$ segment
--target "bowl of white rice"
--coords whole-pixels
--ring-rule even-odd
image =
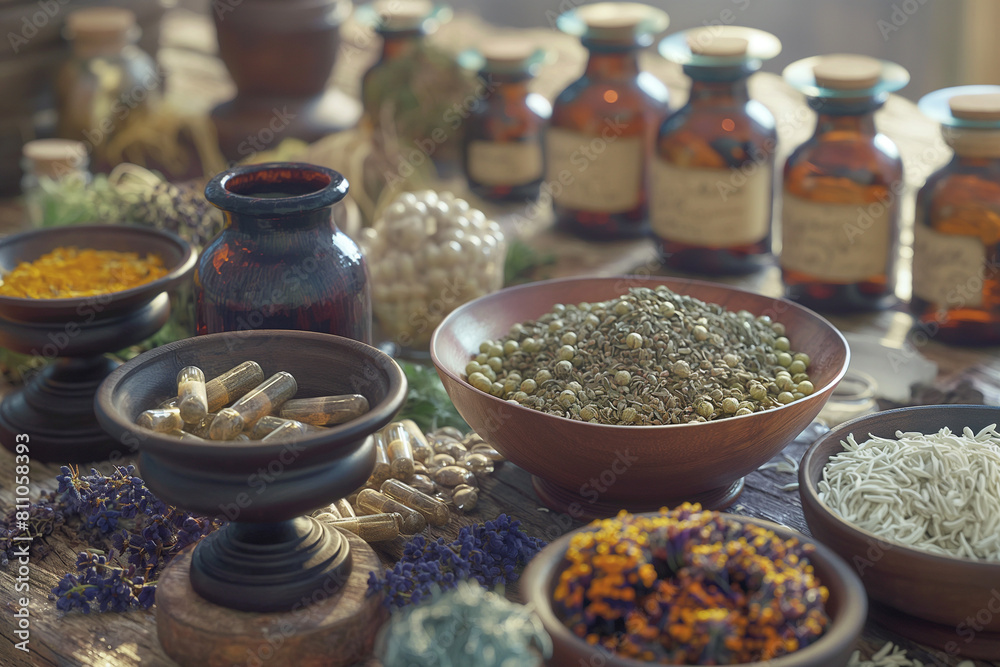
[[[800,492],[805,518],[813,536],[843,557],[861,577],[871,601],[873,617],[892,630],[955,656],[1000,660],[1000,408],[988,406],[944,405],[905,408],[868,415],[840,425],[811,445],[800,463]]]

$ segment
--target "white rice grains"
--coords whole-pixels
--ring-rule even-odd
[[[897,431],[895,439],[873,437],[859,444],[852,433],[842,444],[846,450],[831,457],[818,484],[819,498],[846,521],[894,543],[935,554],[1000,562],[1000,436],[994,423],[975,434],[968,426],[958,435],[945,428],[934,434]]]

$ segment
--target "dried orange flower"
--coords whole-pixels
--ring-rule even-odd
[[[160,256],[149,254],[143,259],[136,252],[122,252],[106,250],[80,249],[76,247],[59,247],[33,261],[21,263],[0,281],[0,295],[25,298],[51,299],[92,296],[125,290],[150,282],[165,275],[167,271]]]

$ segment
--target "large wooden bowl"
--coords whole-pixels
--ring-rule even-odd
[[[725,515],[730,519],[767,528],[783,539],[796,538],[800,543],[813,545],[816,549],[810,557],[818,579],[831,593],[825,607],[832,621],[823,637],[805,649],[767,662],[767,667],[845,667],[866,620],[867,603],[861,582],[848,565],[831,550],[797,532],[769,521],[734,515]],[[565,553],[574,534],[594,529],[588,526],[572,532],[551,543],[530,562],[520,585],[521,590],[538,615],[553,642],[553,655],[547,664],[553,667],[576,667],[580,665],[605,665],[609,667],[643,667],[651,663],[615,656],[586,642],[574,634],[563,622],[552,605],[553,595],[559,577],[566,564]],[[745,664],[732,667],[750,667]]]
[[[535,475],[535,488],[544,504],[577,518],[609,516],[624,508],[639,512],[691,501],[716,509],[730,505],[742,490],[742,478],[778,453],[815,418],[846,371],[850,355],[845,339],[830,323],[813,312],[791,302],[708,282],[666,278],[615,277],[554,280],[509,288],[465,304],[451,313],[433,333],[430,352],[449,396],[468,423],[510,461]],[[817,390],[806,398],[769,411],[703,423],[656,426],[612,426],[575,421],[510,403],[475,389],[464,380],[464,368],[484,340],[502,338],[513,324],[540,317],[558,303],[594,302],[618,297],[632,287],[660,286],[735,310],[743,309],[784,323],[793,349],[811,355],[810,375]]]
[[[818,483],[829,458],[843,450],[842,442],[851,434],[860,441],[872,436],[894,438],[897,431],[932,433],[946,426],[959,433],[966,425],[975,431],[1000,421],[1000,407],[948,405],[903,408],[866,416],[850,421],[827,433],[808,449],[800,464],[800,492],[805,518],[812,534],[854,565],[868,592],[875,618],[898,633],[919,642],[943,649],[950,655],[995,660],[1000,658],[1000,563],[935,555],[887,542],[875,534],[858,528],[842,519],[818,498]]]

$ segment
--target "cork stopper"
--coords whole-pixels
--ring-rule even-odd
[[[581,6],[574,10],[593,38],[603,40],[629,42],[633,41],[642,33],[659,31],[666,28],[668,21],[665,13],[648,5],[632,2],[603,2]]]
[[[862,90],[871,88],[877,85],[882,77],[882,63],[878,60],[867,56],[857,55],[840,54],[821,57],[813,68],[816,85],[835,90]]]
[[[86,146],[82,142],[62,139],[43,139],[26,142],[22,150],[22,154],[26,162],[30,163],[30,169],[37,175],[57,179],[61,178],[70,173],[82,170],[86,167],[88,159]]]
[[[686,37],[691,53],[696,55],[718,57],[739,57],[747,54],[749,43],[747,39],[736,37],[715,36],[710,29],[690,31]]]
[[[380,29],[392,32],[420,30],[423,26],[425,21],[434,13],[434,4],[429,0],[379,0],[374,3],[374,8],[379,20],[378,25]]]
[[[522,39],[512,38],[499,38],[488,41],[479,49],[488,69],[503,70],[515,70],[524,68],[530,59],[535,55],[537,50],[535,46],[529,42]]]
[[[67,33],[70,39],[77,41],[100,42],[112,42],[127,41],[132,33],[136,28],[136,16],[131,10],[115,7],[92,7],[71,12],[66,18]]]
[[[959,119],[981,121],[1000,121],[1000,93],[980,94],[958,95],[951,98],[948,102],[952,115]]]

